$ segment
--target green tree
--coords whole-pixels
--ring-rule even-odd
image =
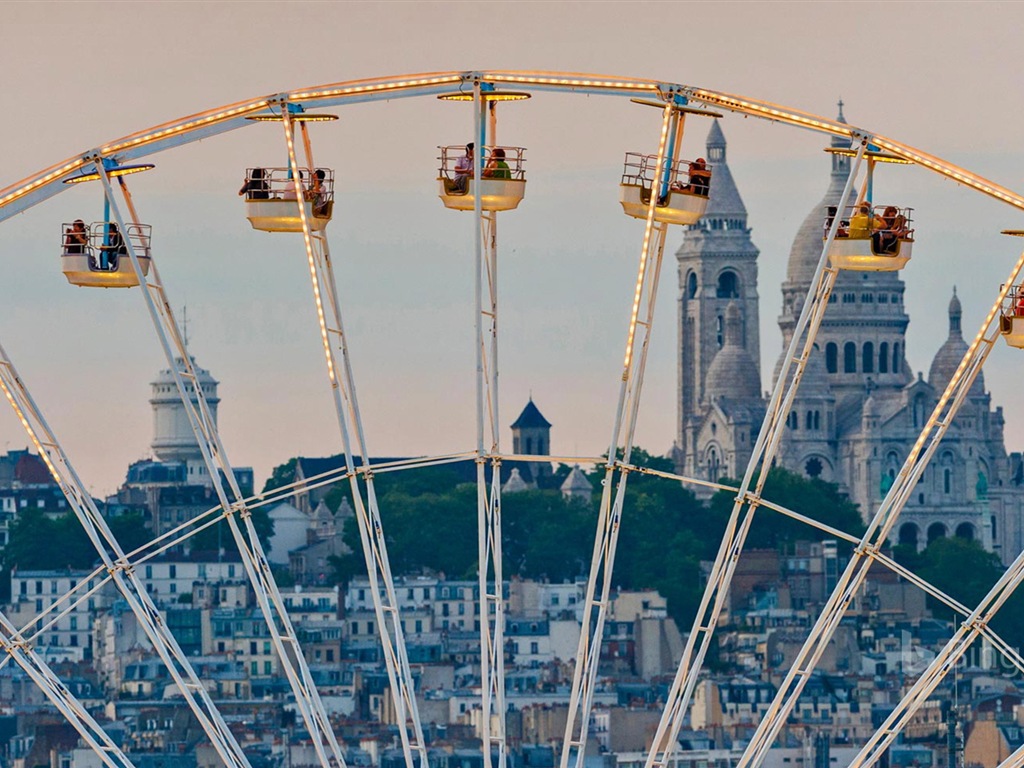
[[[941,537],[931,542],[921,553],[915,553],[912,547],[898,547],[893,552],[898,561],[971,610],[977,606],[1002,574],[1004,569],[997,555],[986,551],[977,541],[955,537],[951,538]],[[1024,624],[1021,600],[1015,597],[1002,607],[993,624],[999,633],[1009,629],[1013,637],[1020,638],[1020,629]],[[956,619],[952,609],[929,595],[928,605],[936,617],[952,620]]]
[[[770,470],[762,494],[764,499],[856,537],[862,535],[864,526],[857,506],[841,495],[836,485],[814,478],[809,478],[775,466]],[[777,548],[798,540],[816,540],[830,538],[828,534],[776,511],[763,507],[758,507],[745,546],[752,548]],[[735,491],[719,491],[711,500],[710,505],[715,514],[729,516],[735,500]],[[739,481],[725,480],[728,484],[739,486]]]
[[[227,521],[222,519],[217,523],[193,535],[189,540],[189,545],[192,551],[205,552],[217,552],[220,548],[231,549],[235,547],[234,538]],[[273,521],[269,516],[269,509],[267,505],[251,508],[251,518],[258,537],[265,550],[274,531]],[[243,525],[240,519],[238,524]]]
[[[140,513],[132,512],[109,518],[107,522],[110,529],[123,551],[129,553],[149,542],[153,537],[153,533],[147,525],[144,516]]]
[[[297,465],[297,458],[292,458],[284,463],[277,466],[273,469],[271,474],[265,482],[262,493],[265,494],[273,490],[290,484],[294,482]]]

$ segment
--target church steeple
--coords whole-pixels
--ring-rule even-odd
[[[840,178],[843,184],[850,173],[850,157],[845,155],[832,154],[832,172],[833,178]],[[831,147],[838,149],[848,149],[851,145],[850,139],[839,136],[833,136],[831,140]],[[844,102],[840,98],[837,104],[838,108],[837,122],[847,124],[843,111]]]

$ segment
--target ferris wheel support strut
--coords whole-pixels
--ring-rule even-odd
[[[657,159],[657,178],[652,180],[650,196],[629,324],[619,393],[608,454],[592,558],[583,607],[581,633],[575,659],[575,666],[559,768],[568,768],[574,753],[574,768],[581,768],[583,764],[598,670],[603,629],[610,605],[611,581],[625,492],[629,471],[622,466],[630,461],[657,295],[657,290],[668,224],[654,220],[660,187],[675,159],[678,141],[673,140],[681,130],[681,115],[667,102],[663,112]],[[623,455],[621,461],[616,458],[621,437]],[[618,468],[619,479],[613,495],[613,482]],[[640,337],[640,350],[637,356],[638,330]],[[600,596],[595,597],[599,580]]]
[[[336,288],[336,284],[326,233],[312,233],[303,201],[305,197],[295,145],[292,121],[287,109],[283,109],[283,126],[302,230],[322,345],[343,447],[353,501],[390,688],[394,698],[395,716],[407,768],[423,767],[429,765],[415,694],[415,690],[399,613],[399,608],[376,496],[373,473],[368,470],[362,473],[366,489],[366,501],[359,484],[355,461],[356,449],[364,467],[369,467],[369,457],[357,399],[355,384]],[[310,171],[314,173],[313,159],[304,124],[300,123]],[[355,433],[356,447],[352,443],[351,432]]]
[[[998,318],[1001,306],[1011,291],[1024,265],[1023,252],[945,390],[915,446],[854,555],[832,598],[842,593],[838,604],[844,609],[865,578],[870,562],[869,554],[884,544],[901,511],[974,383],[999,336]],[[961,625],[878,730],[872,736],[851,763],[851,768],[874,765],[888,747],[978,636],[988,636],[987,625],[1006,601],[1024,580],[1024,553],[1021,553]],[[819,658],[837,620],[823,625],[825,632],[819,632],[817,623],[804,646],[806,650],[815,640],[813,656],[802,651],[813,664]],[[1023,751],[1010,756],[1002,765],[1021,765],[1024,755]],[[821,617],[828,618],[831,599]],[[844,585],[845,577],[852,572],[848,587]],[[928,446],[921,449],[927,439]]]
[[[178,643],[161,618],[156,606],[69,460],[58,440],[16,370],[4,348],[0,344],[0,386],[52,476],[62,491],[68,503],[100,557],[104,567],[119,592],[127,602],[179,690],[225,765],[237,768],[248,768],[249,764],[243,752]]]
[[[168,300],[155,258],[150,254],[151,280],[142,272],[135,246],[130,238],[107,172],[97,157],[95,163],[111,212],[119,227],[148,309],[185,411],[203,457],[211,483],[229,526],[282,668],[295,696],[295,703],[310,734],[311,742],[323,768],[345,767],[344,759],[300,646],[247,506],[221,440],[197,374]],[[123,178],[117,178],[133,224],[139,221],[131,196]]]
[[[829,251],[838,231],[840,217],[835,217],[827,235],[807,296],[796,324],[768,406],[768,411],[754,447],[734,503],[727,526],[692,628],[690,632],[657,730],[644,768],[666,768],[672,763],[680,730],[728,593],[732,578],[756,511],[765,482],[783,432],[785,421],[814,347],[815,340],[839,272],[828,265]],[[845,205],[852,191],[855,177],[867,146],[863,141],[841,196],[840,205]],[[758,467],[762,470],[755,478]]]
[[[492,750],[497,752],[496,768],[506,768],[504,631],[504,597],[502,568],[501,471],[498,372],[498,300],[497,211],[483,211],[483,163],[488,131],[491,145],[497,145],[495,104],[490,104],[490,120],[485,123],[488,102],[481,97],[481,85],[478,79],[474,81],[474,134],[478,150],[474,154],[475,197],[474,202],[474,242],[476,389],[478,546],[478,603],[480,612],[481,686],[481,709],[480,730],[484,768],[492,767]],[[491,476],[489,489],[485,472],[490,456]]]

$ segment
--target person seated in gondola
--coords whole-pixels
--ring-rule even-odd
[[[269,185],[264,168],[257,167],[252,169],[251,173],[244,183],[238,194],[239,196],[246,195],[246,200],[265,200],[269,199]]]
[[[475,142],[471,142],[466,145],[466,153],[456,161],[454,168],[453,191],[454,194],[465,194],[468,190],[468,181],[473,177],[474,157]]]
[[[689,164],[688,172],[689,180],[689,189],[695,194],[706,197],[709,193],[711,175],[711,171],[707,168],[705,159],[700,157]]]
[[[850,219],[848,231],[848,237],[852,239],[868,239],[874,231],[886,228],[884,223],[880,217],[873,214],[870,204],[866,202],[862,202],[857,207],[857,209]]]
[[[1016,287],[1016,300],[1014,304],[1014,308],[1013,317],[1024,317],[1024,285]]]
[[[68,254],[76,254],[80,255],[85,253],[88,242],[88,234],[84,223],[82,219],[77,219],[72,224],[72,226],[65,231],[64,252]]]
[[[307,193],[307,198],[313,202],[313,214],[316,216],[322,216],[326,215],[328,201],[326,187],[326,172],[322,169],[316,169],[313,176],[313,186]]]
[[[873,248],[876,253],[895,254],[898,250],[899,240],[905,238],[909,231],[906,225],[906,218],[898,213],[898,209],[894,206],[888,206],[884,209],[881,219],[883,223],[883,228],[873,233]]]
[[[118,226],[115,222],[108,222],[107,236],[106,243],[100,248],[102,257],[101,260],[100,268],[105,270],[114,271],[118,270],[118,264],[120,257],[128,255],[127,245],[123,236]]]
[[[483,170],[482,177],[495,179],[510,180],[512,177],[511,170],[505,159],[506,154],[504,149],[496,146],[493,150]]]
[[[294,176],[289,176],[283,193],[280,199],[288,201],[296,201],[298,198],[295,189],[294,180]],[[302,195],[303,199],[307,198],[308,191],[305,183],[304,172],[299,170],[299,186],[303,191]]]

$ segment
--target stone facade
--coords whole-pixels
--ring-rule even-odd
[[[874,513],[913,446],[967,348],[961,328],[962,307],[954,289],[948,308],[949,336],[933,358],[927,378],[913,374],[906,361],[906,332],[910,319],[904,308],[904,283],[898,272],[840,272],[780,445],[777,462],[790,470],[835,483],[858,505],[866,521]],[[716,159],[709,208],[704,219],[688,231],[677,254],[680,282],[679,419],[674,458],[682,474],[711,480],[743,474],[768,404],[760,390],[756,248],[746,225],[746,210],[726,165],[725,139],[716,123],[708,136],[708,153]],[[1024,545],[1021,516],[1024,505],[1023,473],[1019,454],[1008,455],[1004,444],[1002,408],[994,407],[980,375],[903,512],[894,538],[919,549],[938,536],[956,535],[977,540],[1009,562]],[[850,171],[850,158],[832,154],[829,188],[798,229],[791,249],[779,317],[784,349],[788,345],[820,258],[825,207],[838,204]],[[843,140],[835,138],[832,147],[843,147]]]

